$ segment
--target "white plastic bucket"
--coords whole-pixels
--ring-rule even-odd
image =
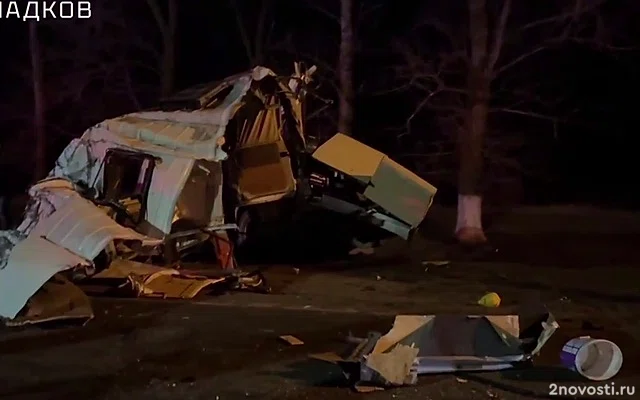
[[[617,375],[621,368],[623,360],[623,355],[621,349],[614,343],[610,341],[602,339],[595,339],[588,336],[585,336],[572,339],[563,346],[561,353],[561,361],[564,366],[577,372],[588,379],[595,381],[602,381],[610,379]]]

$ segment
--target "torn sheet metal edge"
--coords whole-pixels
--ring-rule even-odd
[[[120,137],[122,142],[127,143],[134,141],[139,142],[137,147],[151,149],[157,152],[175,155],[188,158],[201,158],[212,161],[223,161],[228,155],[221,148],[218,139],[224,135],[227,124],[232,117],[237,105],[250,89],[252,82],[261,80],[268,76],[275,76],[274,72],[265,67],[257,66],[246,73],[236,75],[226,80],[221,84],[233,87],[232,91],[227,95],[219,106],[213,109],[188,112],[183,111],[165,112],[152,111],[132,113],[104,121],[97,125],[104,127]],[[179,135],[175,138],[164,136],[145,127],[145,123],[160,122],[178,125],[207,125],[214,129],[210,139],[206,140],[196,141],[189,135]],[[127,122],[127,118],[138,119],[138,123]]]
[[[311,155],[315,159],[325,164],[366,184],[370,182],[385,155],[378,151],[350,137],[340,133],[338,133],[319,145]]]
[[[352,361],[359,362],[367,355],[373,352],[376,345],[382,336],[379,332],[369,332],[367,338],[358,344],[344,361]]]
[[[535,350],[516,355],[497,357],[451,356],[436,356],[416,357],[414,365],[418,375],[425,374],[448,373],[466,371],[495,371],[513,368],[518,364],[532,359],[540,350],[559,326],[552,314],[547,312],[546,321],[542,321],[542,332],[538,335]],[[330,361],[339,363],[360,363],[360,382],[368,383],[367,379],[375,376],[375,371],[371,371],[366,363],[368,354],[384,353],[392,349],[411,333],[427,324],[438,316],[434,315],[398,315],[391,329],[384,336],[372,331],[367,339],[362,339],[356,349],[347,357],[342,357],[335,355],[335,360]],[[487,318],[494,330],[499,327],[496,323],[497,317],[504,317],[507,323],[519,322],[519,315],[492,316],[480,315],[468,315],[467,318]],[[409,328],[400,323],[399,319],[404,320],[405,324],[410,324]],[[320,359],[329,360],[326,356]]]
[[[424,219],[433,201],[438,189],[386,155],[344,134],[338,133],[317,148],[312,154],[313,158],[329,166],[366,184],[367,188],[363,194],[388,212],[412,227],[417,227]],[[398,202],[389,197],[389,187],[394,191],[393,197],[420,193],[419,199],[413,199],[409,202]],[[393,184],[389,185],[389,179],[393,180]]]
[[[17,228],[25,236],[30,234],[40,221],[45,219],[68,201],[71,197],[80,197],[80,194],[76,191],[75,184],[66,178],[49,177],[44,180],[37,183],[30,188],[28,192],[30,198],[24,211],[23,220]]]
[[[46,282],[28,301],[19,314],[13,319],[5,321],[6,327],[14,327],[38,324],[55,321],[73,321],[83,326],[95,317],[90,300],[84,291],[75,285],[59,272]],[[59,302],[60,298],[66,300],[64,304]]]
[[[4,230],[0,231],[0,270],[4,269],[9,259],[12,249],[20,242],[26,238],[26,235],[19,230],[15,229],[13,230]]]
[[[372,351],[374,353],[383,353],[391,349],[412,333],[421,328],[434,319],[436,315],[397,315],[390,330],[376,341],[375,345]]]
[[[360,364],[360,382],[364,382],[377,383],[385,387],[412,385],[416,384],[418,377],[418,364],[417,355],[420,349],[410,346],[399,344],[387,353],[372,353],[364,357],[364,359]]]
[[[432,357],[418,357],[418,374],[439,373],[465,371],[491,371],[502,370],[512,368],[517,364],[532,359],[535,355],[539,354],[540,350],[559,326],[551,313],[547,313],[547,320],[542,322],[542,331],[538,336],[536,342],[536,346],[532,351],[517,355],[497,357],[452,356]],[[469,315],[468,318],[486,318],[496,330],[496,317],[505,317],[508,322],[514,320],[519,323],[519,316],[515,315],[496,316],[476,315]],[[518,338],[519,332],[515,338]]]
[[[52,316],[52,317],[34,320],[26,319],[21,319],[17,318],[14,320],[7,320],[5,323],[6,327],[21,327],[31,325],[36,325],[56,321],[81,321],[80,327],[85,325],[95,318],[95,315],[91,314],[92,315],[68,316],[64,315],[60,316]]]
[[[237,230],[238,228],[236,224],[225,224],[223,225],[211,226],[200,229],[195,229],[173,233],[166,236],[164,240],[179,238],[199,233],[203,233],[219,231],[224,230]]]
[[[365,213],[366,210],[349,202],[327,195],[323,195],[320,197],[312,200],[313,204],[323,208],[343,214],[356,214]]]
[[[396,219],[376,211],[369,213],[372,217],[382,222],[381,226],[379,227],[400,237],[405,240],[408,240],[414,230],[414,228]]]
[[[495,371],[513,368],[515,364],[524,361],[530,357],[526,355],[506,357],[500,359],[466,358],[467,359],[444,357],[440,358],[436,357],[419,357],[416,359],[417,363],[417,370],[418,374],[432,374],[453,372],[474,371]]]
[[[162,240],[148,237],[118,224],[103,211],[91,202],[78,195],[70,197],[63,206],[56,210],[49,216],[39,221],[30,235],[43,236],[52,242],[88,260],[93,260],[112,240],[133,240],[141,242],[145,246],[161,245]]]
[[[170,274],[156,273],[151,276],[146,277],[141,281],[131,274],[128,279],[134,291],[138,297],[156,297],[178,299],[191,299],[210,286],[226,281],[224,278],[214,279],[177,274]],[[165,283],[164,289],[171,288],[174,283],[185,281],[190,282],[186,288],[182,286],[182,290],[179,295],[173,296],[169,296],[166,292],[159,290],[154,290],[153,286],[157,279],[169,275],[171,283]]]
[[[77,192],[78,188],[76,184],[65,177],[49,176],[32,185],[28,190],[28,194],[32,197],[36,196],[38,192],[49,190],[53,190],[57,191],[60,190],[67,190]]]
[[[263,196],[258,197],[242,202],[242,206],[256,205],[274,202],[286,198],[291,197],[294,195],[288,192],[283,193],[279,193]],[[295,181],[293,185],[296,185]]]
[[[15,246],[10,253],[6,266],[0,270],[0,292],[2,296],[0,303],[0,316],[5,318],[14,319],[25,305],[30,297],[58,272],[78,266],[92,266],[91,262],[41,237],[30,235]]]
[[[191,290],[194,296],[209,286],[225,281],[227,278],[211,278],[204,276],[191,274],[179,271],[177,269],[161,267],[150,264],[141,263],[119,259],[116,259],[110,267],[91,277],[90,280],[97,281],[101,279],[116,279],[121,280],[123,284],[118,288],[124,288],[128,286],[132,294],[138,297],[161,297],[166,296],[164,292],[155,291],[152,286],[155,280],[165,276],[170,276],[179,280],[186,280],[193,281],[194,284],[189,285],[189,289],[193,289],[193,285],[198,286],[198,290]],[[190,297],[178,296],[177,298],[192,298]]]
[[[374,210],[368,210],[341,199],[326,195],[322,195],[320,198],[314,199],[313,204],[319,207],[332,211],[347,215],[354,215],[368,219],[371,224],[376,226],[400,237],[405,240],[409,239],[413,230],[410,226],[390,216],[386,215]]]
[[[542,321],[542,328],[543,328],[542,332],[537,339],[536,346],[530,353],[531,356],[537,355],[541,349],[546,343],[553,334],[559,327],[559,325],[552,315],[549,313],[547,321]]]

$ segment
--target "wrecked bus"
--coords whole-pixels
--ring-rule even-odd
[[[229,156],[223,164],[226,181],[232,186],[227,189],[225,218],[237,226],[230,234],[236,247],[241,246],[256,229],[249,229],[254,225],[284,220],[292,214],[301,213],[314,208],[334,212],[354,220],[366,222],[408,240],[424,218],[433,200],[437,189],[384,154],[350,137],[339,133],[317,147],[305,132],[303,109],[306,84],[310,82],[315,66],[303,73],[296,63],[296,74],[278,83],[278,78],[272,75],[255,85],[261,89],[247,93],[234,118],[230,119],[226,129],[225,140]],[[226,85],[205,85],[188,89],[164,100],[164,111],[185,110],[196,113],[209,108],[212,96],[223,94]]]
[[[262,66],[216,83],[180,93],[166,101],[160,110],[133,113],[104,121],[90,128],[65,148],[48,177],[29,188],[30,201],[26,208],[23,222],[14,230],[0,232],[0,292],[4,296],[0,306],[0,317],[14,318],[39,288],[61,271],[72,271],[71,277],[93,277],[126,260],[146,262],[126,265],[173,265],[182,255],[204,243],[211,242],[222,268],[235,268],[234,244],[241,244],[252,215],[261,215],[261,220],[296,211],[300,203],[362,219],[404,238],[409,238],[426,215],[436,192],[435,188],[381,153],[347,136],[338,134],[314,149],[307,146],[302,115],[305,86],[310,80],[311,69],[283,79]]]

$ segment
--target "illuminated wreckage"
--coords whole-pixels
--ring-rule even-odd
[[[243,243],[251,217],[270,208],[282,208],[284,203],[301,203],[364,219],[407,240],[429,211],[436,189],[383,154],[341,133],[313,149],[306,143],[302,115],[304,95],[315,66],[303,72],[297,63],[295,75],[283,79],[268,69],[260,66],[211,85],[204,85],[181,92],[164,102],[160,110],[134,113],[101,122],[67,145],[48,177],[29,188],[30,199],[21,224],[14,230],[0,231],[0,315],[8,325],[20,325],[60,319],[92,319],[93,313],[86,293],[74,284],[117,283],[116,288],[132,295],[171,298],[190,298],[207,288],[225,284],[238,288],[261,288],[265,283],[260,274],[241,273],[234,258],[234,246]],[[211,244],[224,274],[215,277],[192,275],[176,266],[182,256],[206,243]]]

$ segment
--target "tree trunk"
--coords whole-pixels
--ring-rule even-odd
[[[175,50],[173,38],[166,38],[164,41],[164,48],[163,50],[161,86],[161,93],[162,97],[166,97],[172,94],[174,87],[175,65]]]
[[[486,0],[468,0],[469,13],[470,59],[467,84],[469,96],[469,101],[465,127],[459,131],[458,143],[459,157],[458,194],[458,204],[456,228],[455,235],[460,242],[467,244],[479,244],[487,241],[482,225],[482,199],[481,184],[483,172],[483,148],[488,119],[490,88],[490,78],[487,72],[488,50],[488,18],[486,10]]]
[[[169,9],[165,29],[163,29],[163,38],[162,71],[161,93],[163,97],[169,96],[173,93],[175,84],[176,47],[177,23],[177,4],[176,0],[169,0]]]
[[[353,103],[354,95],[353,69],[355,40],[353,22],[353,0],[341,0],[341,13],[340,17],[341,37],[338,70],[340,85],[338,131],[344,134],[351,135],[353,126],[354,108]]]
[[[481,192],[483,169],[483,147],[489,107],[487,97],[486,81],[474,84],[471,88],[473,101],[468,112],[466,126],[461,130],[459,140],[459,148],[458,203],[458,207],[456,227],[456,236],[462,243],[473,244],[483,243],[487,241],[482,225],[482,190]]]
[[[28,27],[29,31],[29,41],[32,75],[32,81],[34,101],[33,129],[35,149],[34,162],[34,180],[43,179],[47,173],[46,166],[46,146],[45,123],[45,108],[43,88],[43,77],[42,64],[39,40],[37,34],[37,27],[36,22],[30,22]]]

